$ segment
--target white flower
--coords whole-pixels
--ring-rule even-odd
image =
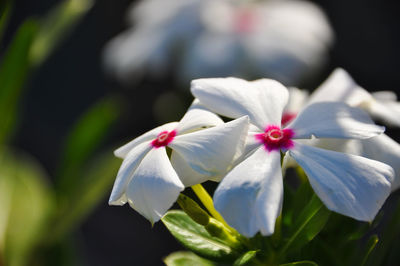
[[[134,26],[112,40],[107,46],[105,52],[105,62],[109,71],[123,80],[148,72],[157,75],[170,71],[171,65],[177,66],[178,78],[187,81],[198,77],[235,75],[244,76],[248,75],[269,76],[290,83],[296,83],[301,79],[319,69],[326,60],[327,52],[333,41],[333,34],[326,17],[320,8],[311,2],[294,0],[280,1],[271,0],[265,1],[190,0],[147,0],[134,5],[129,13],[129,22]]]
[[[321,84],[309,97],[307,92],[294,88],[290,88],[290,93],[289,101],[286,107],[283,115],[285,122],[290,122],[302,108],[309,104],[324,101],[339,101],[344,102],[354,107],[358,107],[364,110],[374,117],[382,120],[390,125],[400,126],[400,105],[394,93],[389,91],[370,93],[358,85],[345,70],[337,67],[323,84]],[[367,140],[341,140],[337,139],[321,140],[314,140],[313,144],[321,147],[362,156],[389,164],[395,171],[396,175],[392,184],[392,192],[400,187],[400,144],[395,141],[385,134],[380,135]]]
[[[225,124],[214,114],[205,109],[195,101],[180,122],[169,123],[154,129],[142,135],[115,151],[115,155],[124,159],[117,176],[109,201],[109,205],[122,205],[128,202],[130,206],[153,223],[158,221],[176,200],[185,185],[197,184],[224,174],[228,171],[234,159],[243,147],[248,127],[248,117],[243,117]],[[174,169],[175,165],[180,169],[190,167],[200,172],[199,180],[187,179],[191,177],[179,176]],[[176,155],[185,159],[177,162],[172,166],[166,151],[167,147],[171,148]],[[198,130],[209,126],[216,126],[210,128]]]
[[[357,156],[321,149],[300,143],[297,139],[308,139],[312,136],[319,138],[351,138],[366,139],[382,133],[384,129],[375,125],[365,112],[342,103],[327,102],[310,105],[305,109],[286,127],[281,127],[282,112],[288,100],[288,90],[276,81],[265,79],[250,82],[234,78],[224,79],[200,79],[192,82],[192,92],[205,106],[222,115],[234,118],[247,114],[256,129],[249,133],[249,144],[254,149],[244,161],[231,170],[220,183],[214,195],[215,206],[229,224],[246,236],[252,236],[259,231],[265,236],[273,233],[276,219],[281,210],[283,195],[282,173],[280,163],[280,151],[288,153],[304,169],[315,192],[329,209],[362,221],[371,221],[381,207],[390,192],[390,181],[393,176],[393,169],[384,163]]]

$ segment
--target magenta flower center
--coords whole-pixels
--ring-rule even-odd
[[[286,125],[296,118],[297,114],[292,112],[284,112],[281,120],[281,123],[283,126]]]
[[[166,146],[173,140],[176,135],[176,131],[174,130],[169,132],[168,131],[164,131],[158,134],[157,138],[152,141],[151,144],[154,148],[157,148]]]
[[[281,129],[280,127],[273,125],[271,125],[266,128],[264,133],[257,134],[255,135],[256,139],[264,145],[264,146],[269,152],[275,150],[286,150],[292,148],[294,144],[291,138],[295,135],[294,134],[293,130],[289,129]]]

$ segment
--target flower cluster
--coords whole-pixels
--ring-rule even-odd
[[[106,47],[104,57],[107,70],[120,79],[125,81],[149,72],[157,76],[170,71],[172,63],[179,74],[178,78],[185,82],[201,77],[234,75],[238,76],[255,75],[272,77],[288,84],[296,84],[302,78],[318,71],[326,60],[328,51],[334,41],[333,32],[325,15],[320,8],[311,2],[295,0],[281,1],[270,0],[264,1],[189,0],[146,0],[132,6],[128,14],[128,20],[131,27],[113,39]]]
[[[263,235],[274,234],[275,223],[282,210],[283,200],[283,171],[294,162],[303,169],[313,190],[328,209],[361,221],[372,221],[390,193],[399,183],[391,166],[398,166],[399,152],[380,152],[380,156],[368,155],[368,143],[377,146],[387,142],[387,136],[383,135],[384,127],[376,125],[365,110],[372,114],[396,124],[395,115],[387,116],[397,103],[393,101],[387,105],[379,102],[392,100],[388,93],[375,98],[356,85],[344,71],[339,69],[308,99],[306,93],[294,88],[288,89],[279,82],[269,79],[262,79],[251,82],[236,78],[217,78],[199,79],[192,81],[191,90],[196,99],[180,122],[169,123],[154,129],[116,150],[115,154],[124,159],[113,188],[109,203],[113,205],[121,205],[127,203],[152,222],[158,221],[178,198],[179,194],[185,187],[196,185],[208,180],[220,181],[213,198],[215,207],[229,225],[246,237],[253,237],[258,231]],[[357,152],[339,148],[347,145],[336,144],[336,149],[328,149],[324,142],[347,143],[354,141],[363,147]],[[235,120],[224,123],[216,114]],[[351,97],[362,93],[365,98]],[[167,148],[172,150],[169,158]],[[381,105],[388,110],[379,109]],[[385,145],[379,149],[385,151]]]

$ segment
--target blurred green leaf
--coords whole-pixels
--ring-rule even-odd
[[[41,64],[51,53],[66,37],[70,32],[94,4],[94,0],[64,0],[59,5],[52,9],[40,24],[40,29],[34,41],[30,50],[30,60],[32,64],[36,66]]]
[[[317,266],[319,265],[312,261],[299,261],[297,262],[293,262],[279,265],[282,266]]]
[[[60,166],[57,177],[58,185],[58,191],[64,195],[69,194],[71,190],[75,189],[75,186],[81,186],[82,179],[83,177],[81,172],[84,165],[90,156],[98,147],[105,138],[111,127],[118,117],[120,110],[120,104],[115,98],[107,98],[98,102],[93,106],[84,114],[78,120],[67,137],[65,147],[62,156]]]
[[[280,254],[283,255],[290,250],[299,249],[310,241],[321,231],[328,220],[330,212],[323,204],[318,198],[315,193],[309,202],[299,215],[290,229],[286,242],[280,251]]]
[[[121,163],[120,159],[114,157],[111,151],[108,151],[91,162],[89,168],[80,175],[86,177],[76,181],[78,183],[74,186],[74,190],[70,191],[69,198],[70,200],[66,204],[59,207],[58,217],[54,220],[54,225],[52,229],[52,234],[48,235],[48,239],[47,242],[54,243],[76,228],[90,213],[97,205],[111,190],[112,185],[117,173],[119,167]]]
[[[42,235],[47,232],[48,220],[53,203],[53,196],[48,186],[44,172],[38,164],[31,158],[24,156],[16,156],[8,152],[3,154],[0,170],[0,188],[1,186],[0,217],[1,224],[0,238],[1,242],[0,251],[3,255],[4,261],[4,265],[12,266],[27,265],[34,248],[38,243]]]
[[[183,251],[179,251],[171,254],[164,258],[164,263],[168,266],[189,266],[187,265],[196,266],[211,266],[216,265],[216,264],[208,260],[202,258],[198,256],[191,252]]]
[[[239,255],[239,253],[221,239],[211,236],[204,227],[193,221],[187,214],[182,211],[173,210],[167,212],[167,214],[161,219],[164,224],[171,233],[180,243],[191,251],[201,256],[214,261],[223,262],[233,262]]]
[[[234,265],[235,266],[242,266],[246,265],[252,261],[256,256],[258,251],[252,250],[250,251],[249,251],[240,256],[239,258],[235,260]]]
[[[11,13],[12,6],[11,1],[7,0],[2,0],[0,3],[0,42],[1,40],[3,35],[6,27],[8,23]]]
[[[3,145],[11,135],[16,122],[18,103],[21,93],[23,87],[29,72],[30,68],[28,53],[34,37],[37,32],[38,26],[36,21],[32,20],[26,20],[19,28],[5,54],[0,65],[0,113],[4,114],[0,122],[0,145]]]

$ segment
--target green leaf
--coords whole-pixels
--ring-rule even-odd
[[[3,35],[9,20],[11,14],[12,4],[11,6],[11,1],[7,0],[2,0],[0,4],[0,42],[1,40]]]
[[[91,8],[94,4],[94,0],[63,0],[60,4],[50,11],[43,21],[41,21],[39,33],[36,37],[30,50],[30,60],[32,64],[36,66],[42,63],[51,53],[64,39],[82,18]]]
[[[164,258],[164,263],[168,266],[185,266],[189,265],[198,266],[210,266],[217,265],[211,261],[202,258],[191,252],[183,251],[179,251],[171,254]]]
[[[280,254],[283,255],[288,251],[301,248],[303,246],[313,239],[324,227],[329,217],[330,212],[323,204],[315,194],[307,205],[299,215],[296,220],[294,224],[290,230],[286,242],[280,251]]]
[[[28,54],[34,37],[38,29],[36,21],[32,20],[26,20],[19,28],[8,48],[0,64],[0,113],[4,114],[0,122],[0,145],[4,145],[12,133],[16,124],[17,111],[19,99],[30,69]]]
[[[202,209],[196,202],[189,197],[183,194],[180,194],[178,198],[177,202],[186,214],[197,223],[204,226],[208,224],[211,217],[209,216],[207,212]]]
[[[241,266],[246,265],[252,261],[256,256],[258,251],[252,250],[250,251],[249,251],[240,256],[236,261],[235,259],[234,266]]]
[[[220,239],[211,236],[204,227],[194,222],[187,214],[182,211],[173,210],[168,212],[162,219],[162,221],[167,228],[171,233],[180,243],[191,251],[201,256],[214,261],[225,262],[233,262],[239,255],[239,253],[227,243]]]
[[[317,266],[319,265],[312,261],[299,261],[297,262],[293,262],[279,265],[282,266]]]
[[[9,152],[5,152],[1,157],[0,178],[0,259],[2,254],[4,260],[0,264],[12,266],[27,265],[33,252],[41,237],[48,232],[48,222],[54,202],[53,195],[47,183],[46,176],[43,170],[37,162],[31,158],[24,155],[15,155]]]
[[[106,98],[98,102],[80,117],[67,137],[66,140],[57,177],[58,183],[58,190],[65,195],[69,195],[70,191],[74,189],[74,186],[80,186],[81,180],[83,177],[82,172],[82,168],[89,158],[91,154],[95,151],[105,138],[110,129],[117,119],[120,111],[120,104],[115,98]]]
[[[88,169],[81,175],[86,177],[80,180],[76,186],[74,186],[74,190],[70,191],[69,197],[70,201],[61,206],[58,213],[58,217],[54,222],[52,232],[49,236],[48,242],[52,243],[63,237],[77,227],[90,213],[97,205],[111,190],[112,185],[114,181],[119,167],[121,163],[119,159],[114,157],[111,151],[109,151],[92,161]]]

